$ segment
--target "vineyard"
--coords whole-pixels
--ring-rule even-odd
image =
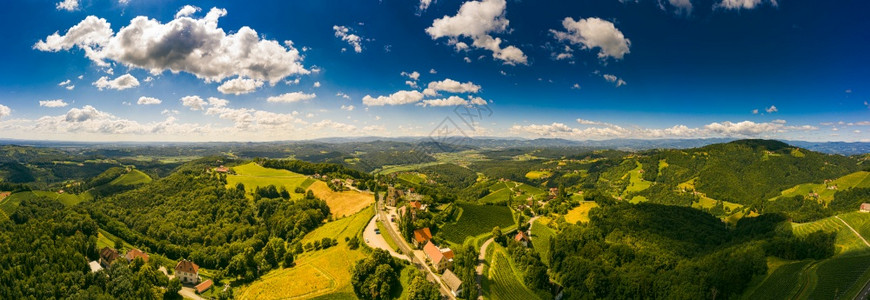
[[[484,282],[489,284],[484,286],[484,292],[489,292],[489,299],[503,299],[507,300],[514,299],[520,300],[533,299],[541,299],[539,296],[524,286],[521,280],[517,278],[516,274],[513,269],[509,260],[502,247],[496,246],[493,252],[492,264],[488,271],[488,277]]]
[[[446,224],[441,231],[445,239],[450,242],[458,244],[462,244],[466,238],[473,237],[490,232],[496,226],[506,228],[515,224],[510,208],[504,206],[484,205],[478,205],[466,203],[461,203],[457,205],[462,211],[459,220],[453,223]]]

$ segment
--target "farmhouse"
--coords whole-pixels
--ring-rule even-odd
[[[522,244],[527,247],[530,240],[527,234],[523,231],[519,231],[515,236],[514,240]]]
[[[89,261],[89,267],[92,273],[97,272],[103,269],[99,262],[95,261],[91,261],[90,263]]]
[[[439,273],[446,269],[452,268],[454,254],[450,248],[439,249],[431,240],[426,243],[423,250],[425,254],[432,264],[433,268]]]
[[[453,295],[457,296],[461,293],[462,289],[462,282],[453,272],[448,269],[443,273],[442,278],[443,282],[447,285]]]
[[[870,203],[862,203],[860,207],[860,212],[870,212]]]
[[[195,289],[198,294],[201,294],[213,287],[213,281],[210,279],[207,280],[195,286]]]
[[[149,258],[149,255],[145,253],[138,249],[133,249],[129,250],[125,255],[126,261],[131,262],[137,258],[141,258],[144,262],[148,262]]]
[[[216,171],[214,172],[223,173],[228,173],[229,171],[230,170],[226,167],[222,165],[214,169]]]
[[[413,209],[418,210],[422,210],[422,202],[414,200],[415,201],[410,201],[409,204]]]
[[[99,255],[100,259],[99,262],[102,267],[107,268],[120,256],[117,251],[117,250],[107,247],[105,247],[100,250]]]
[[[199,266],[192,262],[185,259],[180,260],[175,267],[176,276],[182,283],[186,283],[195,284],[199,282],[199,276],[198,274]]]
[[[432,237],[430,229],[428,227],[424,228],[418,229],[414,231],[414,243],[415,247],[419,248],[420,247],[430,240]]]

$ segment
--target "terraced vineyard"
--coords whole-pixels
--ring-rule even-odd
[[[843,256],[830,259],[819,264],[816,273],[818,280],[815,288],[809,295],[809,299],[835,299],[843,297],[850,289],[857,285],[863,286],[864,282],[859,282],[858,279],[866,272],[870,269],[870,255],[862,255],[858,256]]]
[[[818,221],[807,223],[793,224],[793,231],[796,236],[805,236],[813,232],[820,230],[827,232],[836,232],[837,234],[835,242],[838,254],[842,254],[857,251],[861,251],[866,250],[867,246],[850,230],[841,221],[834,217],[830,217]]]
[[[803,271],[811,265],[812,261],[807,260],[805,261],[793,262],[781,266],[768,276],[754,291],[750,296],[745,299],[789,299],[798,292],[801,285],[799,283]]]
[[[456,222],[447,224],[441,229],[444,238],[453,243],[457,244],[461,244],[469,237],[473,237],[490,232],[496,226],[506,228],[515,224],[510,208],[504,206],[486,205],[479,205],[467,203],[459,203],[458,206],[461,210],[460,218]]]
[[[518,279],[504,250],[497,245],[493,252],[492,263],[489,269],[486,280],[488,284],[484,288],[485,292],[488,292],[489,299],[510,300],[514,299],[518,300],[541,299],[539,296],[524,286],[522,282]]]
[[[860,171],[858,172],[852,173],[836,179],[827,184],[823,183],[818,184],[810,183],[801,184],[782,191],[780,197],[804,196],[811,192],[819,193],[819,200],[826,203],[832,201],[836,191],[859,187],[864,188],[870,187],[870,172],[864,171]],[[838,189],[828,189],[827,186],[833,186],[836,185]]]
[[[127,173],[113,180],[108,184],[113,185],[133,185],[149,183],[153,180],[148,176],[148,175],[136,169],[132,169]]]
[[[550,240],[556,233],[553,229],[549,228],[546,224],[550,219],[540,218],[532,222],[531,231],[531,237],[533,246],[540,256],[543,262],[547,265],[549,265],[548,255]]]

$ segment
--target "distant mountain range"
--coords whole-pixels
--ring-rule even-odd
[[[629,151],[635,151],[653,149],[681,149],[702,147],[708,145],[733,141],[739,139],[729,138],[683,139],[630,139],[588,140],[582,141],[554,138],[527,139],[523,138],[483,137],[468,138],[464,137],[448,137],[438,141],[429,137],[373,137],[340,137],[293,141],[257,142],[195,142],[191,143],[175,142],[86,142],[64,141],[48,141],[5,139],[0,139],[0,145],[7,144],[42,147],[69,147],[73,148],[88,147],[171,146],[198,146],[202,147],[228,145],[258,145],[326,143],[331,144],[354,143],[370,143],[380,141],[414,143],[441,144],[446,148],[454,149],[469,148],[518,148],[541,147],[571,147],[601,149],[613,149]],[[781,140],[791,145],[814,151],[831,154],[852,155],[870,153],[870,142],[814,142]]]

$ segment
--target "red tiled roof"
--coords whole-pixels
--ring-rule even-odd
[[[115,249],[107,247],[105,247],[101,249],[99,254],[101,258],[105,260],[110,263],[119,257],[118,253]]]
[[[418,229],[414,231],[414,237],[417,242],[422,243],[430,240],[432,237],[431,233],[428,227],[426,228]]]
[[[175,270],[177,272],[181,271],[182,272],[197,274],[198,272],[199,266],[192,262],[184,259],[177,263]]]
[[[444,259],[444,255],[443,255],[438,247],[433,244],[431,240],[423,247],[424,252],[428,258],[432,261],[433,264],[439,264],[442,259]]]
[[[422,205],[423,204],[419,201],[418,201],[414,200],[416,201],[411,201],[410,204],[413,207],[417,209],[421,209]]]
[[[125,258],[129,261],[131,261],[137,258],[142,258],[144,262],[148,262],[149,256],[149,255],[145,253],[138,249],[131,249],[125,254]]]
[[[212,287],[213,285],[213,281],[210,279],[207,280],[195,286],[197,293],[202,293],[206,291]]]
[[[445,251],[441,253],[443,254],[445,259],[452,259],[454,258],[454,254],[452,250],[448,249]]]
[[[519,231],[515,237],[515,240],[518,241],[524,241],[522,240],[528,241],[529,239],[527,235],[523,231]]]

